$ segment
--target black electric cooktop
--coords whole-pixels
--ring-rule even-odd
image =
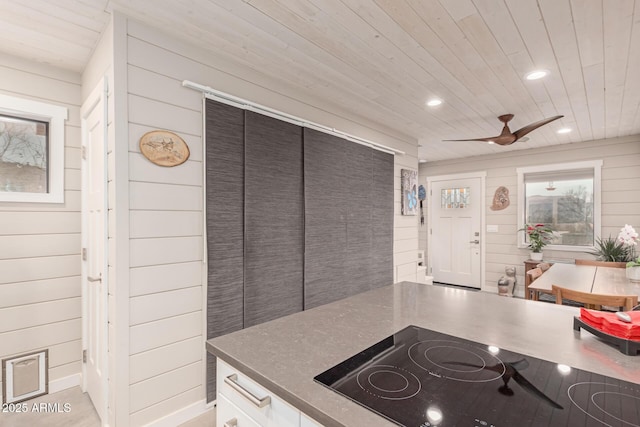
[[[414,326],[409,326],[315,377],[318,382],[399,425],[409,427],[452,426],[640,426],[640,385],[536,358]]]

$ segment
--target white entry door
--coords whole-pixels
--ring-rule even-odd
[[[104,83],[101,83],[82,108],[83,156],[82,166],[83,180],[83,345],[83,387],[90,397],[97,412],[104,424],[106,423],[107,395],[107,338],[108,328],[107,309],[108,293],[106,277],[106,204],[105,200],[106,188],[105,144],[107,143],[105,132],[106,121]]]
[[[482,179],[478,176],[458,179],[430,180],[430,235],[428,236],[431,271],[434,282],[438,282],[477,288],[481,288],[481,259],[482,247],[481,243],[482,233]]]

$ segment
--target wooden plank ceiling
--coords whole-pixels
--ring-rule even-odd
[[[311,104],[392,133],[412,136],[420,141],[419,159],[431,161],[635,134],[640,133],[640,0],[223,0],[24,0],[0,0],[0,51],[80,72],[84,69],[113,9],[160,28],[237,64],[259,71]],[[512,112],[511,130],[559,113],[565,117],[527,135],[530,139],[505,147],[479,142],[445,142],[441,140],[497,136],[502,128],[496,116]],[[541,80],[525,81],[524,74],[535,69],[546,69],[550,74]],[[424,103],[435,97],[444,102],[433,109]],[[571,128],[571,133],[557,134],[560,128]]]

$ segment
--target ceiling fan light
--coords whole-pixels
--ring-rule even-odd
[[[488,142],[488,144],[494,144],[496,143],[492,140],[490,140],[486,142]]]
[[[570,128],[562,128],[557,131],[558,134],[565,134],[570,133],[572,129]]]
[[[426,102],[426,105],[430,107],[433,107],[438,106],[442,104],[442,100],[435,98]]]
[[[548,75],[550,73],[546,70],[535,70],[526,74],[525,77],[526,80],[537,80],[542,78]]]

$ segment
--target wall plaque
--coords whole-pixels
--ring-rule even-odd
[[[160,166],[171,167],[179,165],[183,163],[189,158],[190,154],[189,148],[183,139],[173,132],[162,130],[146,132],[140,139],[139,145],[142,154],[153,163]]]
[[[493,199],[493,203],[489,209],[496,211],[502,210],[508,207],[510,203],[509,196],[509,191],[505,186],[501,186],[496,189]]]

